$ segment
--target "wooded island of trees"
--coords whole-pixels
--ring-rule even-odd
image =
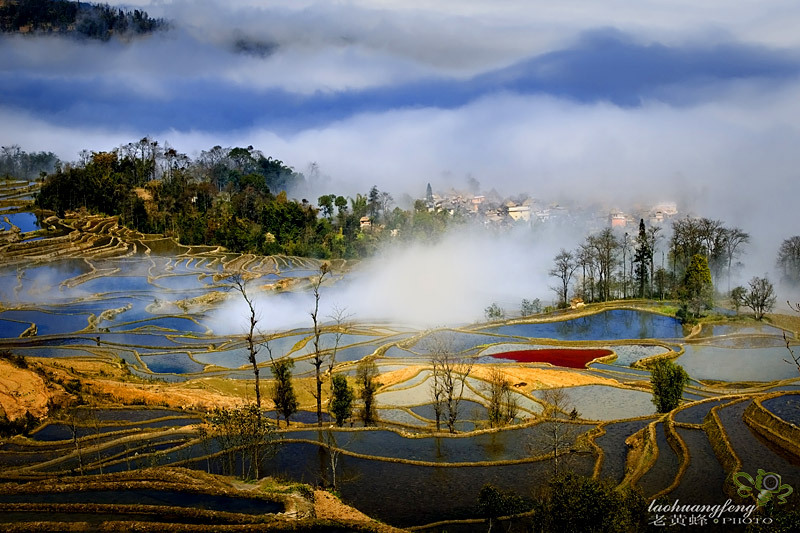
[[[165,20],[151,18],[145,11],[137,9],[129,10],[114,8],[106,4],[97,4],[66,0],[0,0],[0,31],[7,33],[62,34],[106,41],[115,36],[120,37],[146,34],[166,29],[170,26]]]
[[[267,156],[252,147],[223,148],[218,146],[202,152],[196,161],[147,137],[109,152],[83,152],[76,164],[58,165],[54,172],[46,177],[37,198],[37,207],[54,211],[63,216],[66,211],[84,208],[90,212],[119,216],[121,224],[146,233],[160,233],[177,238],[182,244],[206,244],[221,245],[235,252],[296,255],[323,258],[359,258],[369,255],[380,239],[395,232],[399,239],[427,239],[442,233],[449,223],[459,221],[445,213],[430,212],[422,201],[411,211],[394,208],[392,196],[373,187],[367,195],[357,194],[355,198],[332,194],[320,196],[317,208],[307,200],[290,199],[286,191],[301,186],[307,179],[282,161]],[[381,222],[380,231],[361,231],[364,216],[370,225]]]

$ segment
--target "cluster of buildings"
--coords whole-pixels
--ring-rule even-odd
[[[597,229],[603,226],[614,228],[638,227],[639,220],[643,219],[650,225],[661,225],[678,215],[678,208],[676,202],[664,202],[645,208],[638,208],[626,213],[614,207],[599,213],[596,207],[592,209],[570,208],[555,203],[545,204],[536,199],[528,197],[513,199],[503,198],[495,191],[477,196],[456,191],[434,194],[429,186],[424,203],[430,212],[446,211],[451,215],[457,214],[477,219],[487,225],[499,225],[560,223],[581,224]]]

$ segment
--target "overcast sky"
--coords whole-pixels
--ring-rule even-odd
[[[750,231],[762,246],[752,251],[773,260],[777,242],[800,231],[796,208],[800,179],[800,5],[795,0],[623,1],[612,0],[514,1],[509,0],[367,1],[278,1],[165,0],[108,3],[138,7],[172,22],[172,30],[130,42],[94,42],[51,37],[0,36],[0,145],[19,144],[24,150],[53,150],[64,160],[74,160],[81,149],[104,150],[148,135],[192,156],[213,146],[253,146],[303,172],[314,161],[337,193],[365,192],[373,184],[396,195],[421,196],[428,181],[437,189],[466,185],[467,175],[506,194],[524,192],[547,199],[599,199],[620,204],[673,200],[699,214],[722,219]]]

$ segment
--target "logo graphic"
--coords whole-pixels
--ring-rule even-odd
[[[772,472],[766,472],[762,469],[758,469],[758,473],[754,480],[752,476],[745,472],[738,472],[733,475],[733,479],[738,488],[737,494],[744,498],[753,497],[759,506],[764,506],[770,501],[774,499],[780,504],[786,503],[786,498],[793,493],[793,489],[790,485],[782,483],[780,474]]]

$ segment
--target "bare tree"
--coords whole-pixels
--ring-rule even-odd
[[[783,336],[787,349],[789,352],[793,362],[784,359],[787,363],[794,364],[797,368],[797,369],[800,374],[800,353],[796,353],[792,348],[789,340],[784,331]],[[792,309],[800,313],[800,304],[792,304],[787,300],[787,305]]]
[[[649,269],[651,274],[650,279],[650,294],[652,299],[655,274],[655,271],[654,259],[658,244],[661,237],[659,234],[662,230],[662,226],[651,226],[647,228],[647,240],[650,252],[649,257],[650,264]]]
[[[749,242],[750,238],[749,234],[738,228],[724,228],[722,231],[722,238],[724,249],[724,254],[727,261],[727,287],[729,293],[730,291],[731,271],[733,259],[740,253],[740,247]]]
[[[332,375],[336,362],[336,356],[343,337],[349,330],[351,326],[349,320],[353,315],[346,313],[346,308],[340,308],[334,305],[332,314],[328,316],[333,320],[335,325],[334,336],[334,345],[328,356],[328,363],[327,374]],[[332,385],[331,387],[331,394],[332,392]]]
[[[70,413],[68,423],[72,436],[73,445],[74,445],[78,460],[79,470],[80,474],[83,475],[84,471],[83,457],[79,434],[82,426],[83,420],[82,412],[77,409],[72,409]]]
[[[753,311],[756,320],[761,320],[766,313],[773,309],[776,299],[773,284],[766,278],[755,277],[750,280],[749,285],[750,289],[745,293],[743,303]]]
[[[319,268],[318,275],[312,279],[312,289],[314,297],[314,309],[310,313],[313,324],[313,336],[314,356],[312,363],[315,369],[315,380],[316,386],[315,390],[312,394],[316,400],[317,416],[317,422],[320,427],[322,424],[322,389],[323,377],[321,369],[324,362],[320,340],[322,329],[319,316],[320,288],[326,276],[330,274],[330,267],[328,263],[322,263]]]
[[[553,268],[549,271],[549,275],[558,278],[560,282],[558,286],[553,288],[556,292],[559,298],[561,307],[567,307],[568,303],[568,294],[570,282],[575,271],[579,265],[576,261],[572,253],[562,248],[554,259],[555,262]]]
[[[248,294],[247,283],[244,273],[239,272],[229,275],[228,279],[232,284],[233,288],[241,294],[247,305],[249,310],[249,327],[246,339],[248,350],[248,359],[252,367],[255,381],[256,405],[260,413],[261,407],[259,372],[257,357],[259,347],[255,341],[256,326],[258,319],[254,302],[251,296]]]
[[[593,247],[587,243],[581,245],[576,252],[576,261],[582,270],[582,292],[581,297],[587,301],[594,301],[595,277],[594,273],[596,268],[595,253]],[[587,291],[587,280],[589,285]]]
[[[517,401],[511,388],[511,383],[503,372],[497,367],[490,368],[488,379],[485,386],[485,390],[489,396],[488,418],[491,427],[499,427],[511,423],[517,415],[519,410]]]
[[[578,432],[578,426],[571,422],[579,417],[577,410],[570,406],[569,396],[563,387],[543,390],[542,400],[545,405],[541,416],[546,419],[541,435],[531,443],[531,448],[534,453],[544,452],[552,455],[553,475],[558,475],[560,456],[568,453],[573,446],[575,438]]]
[[[459,405],[463,395],[467,379],[472,370],[473,360],[455,353],[453,348],[454,340],[451,332],[439,331],[427,336],[425,343],[430,356],[432,371],[431,396],[433,401],[436,418],[437,431],[440,430],[441,417],[444,417],[450,433],[455,433],[455,427],[459,414]]]
[[[593,250],[593,257],[596,262],[599,278],[597,282],[600,294],[600,298],[604,301],[610,300],[611,288],[611,273],[617,262],[617,252],[620,247],[619,241],[610,228],[606,228],[599,233],[588,237],[587,243]]]
[[[785,239],[782,243],[779,249],[777,257],[776,264],[781,270],[783,274],[783,280],[795,285],[800,281],[800,236],[796,236]]]

